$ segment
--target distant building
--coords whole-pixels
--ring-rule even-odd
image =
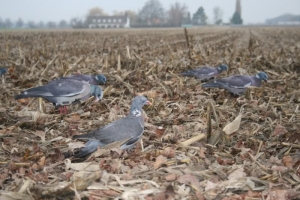
[[[266,24],[271,25],[300,25],[300,15],[285,14],[280,16],[279,16],[275,18],[269,19],[266,20]]]
[[[127,14],[126,12],[125,15],[121,16],[89,16],[88,19],[88,27],[91,28],[130,28],[130,19]]]

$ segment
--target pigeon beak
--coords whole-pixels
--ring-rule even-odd
[[[267,80],[263,80],[266,82],[267,84]]]
[[[145,102],[148,104],[146,105],[151,105],[153,104],[149,101]]]
[[[93,101],[98,102],[100,99],[97,97],[95,97],[95,100]]]

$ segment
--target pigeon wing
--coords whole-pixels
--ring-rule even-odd
[[[83,74],[76,74],[78,75],[74,75],[65,77],[61,77],[60,79],[71,79],[81,81],[85,81],[89,83],[94,85],[98,85],[97,82],[94,77],[89,75]]]
[[[134,139],[140,137],[144,131],[143,121],[141,117],[132,117],[128,116],[126,117],[118,120],[98,130],[95,134],[95,138],[101,142],[105,144],[109,144],[113,142],[120,141],[128,138],[129,139]]]
[[[86,84],[84,82],[70,79],[59,79],[61,80],[56,80],[51,82],[47,85],[44,87],[47,87],[47,91],[52,94],[50,95],[52,96],[72,96],[77,95],[83,93],[86,88],[85,87]]]
[[[72,138],[77,139],[89,139],[96,140],[100,141],[103,145],[101,146],[106,145],[115,142],[127,139],[129,139],[128,143],[130,143],[130,140],[134,140],[140,137],[144,131],[143,119],[140,117],[135,117],[127,116],[127,117],[117,120],[111,123],[104,127],[83,135],[77,135]]]
[[[238,75],[234,76],[231,76],[229,77],[216,80],[215,79],[215,83],[217,83],[223,86],[225,86],[233,88],[244,88],[251,85],[252,83],[251,78],[250,76],[242,75]]]

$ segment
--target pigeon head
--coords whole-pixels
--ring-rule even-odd
[[[94,85],[90,85],[91,89],[90,95],[95,97],[95,102],[96,102],[102,99],[103,95],[102,89],[98,86]]]
[[[223,64],[219,66],[218,65],[217,69],[222,72],[223,71],[227,71],[228,70],[228,66],[224,64]]]
[[[135,115],[134,112],[137,112],[135,111],[139,112],[139,111],[143,109],[141,108],[145,105],[151,105],[151,102],[147,100],[147,98],[143,96],[137,96],[133,99],[133,103],[132,101],[130,112]]]
[[[256,75],[256,79],[257,78],[261,80],[264,80],[266,83],[268,79],[268,75],[264,72],[260,72]]]
[[[100,74],[100,75],[95,76],[96,81],[97,79],[98,84],[104,85],[106,82],[106,77],[104,75]]]

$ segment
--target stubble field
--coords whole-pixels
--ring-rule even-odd
[[[300,97],[300,28],[259,27],[235,28],[196,28],[188,29],[188,42],[184,29],[147,29],[48,31],[0,31],[0,67],[8,67],[8,72],[1,82],[0,99],[0,199],[106,199],[110,198],[143,199],[293,199],[300,199],[300,113],[299,109]],[[100,149],[91,156],[83,159],[65,158],[63,153],[81,147],[84,142],[72,140],[73,135],[89,132],[127,115],[131,102],[135,95],[145,95],[152,102],[152,106],[144,107],[145,122],[145,131],[143,137],[143,148],[139,142],[132,151],[122,152],[118,148]],[[101,102],[89,101],[80,105],[69,106],[69,114],[61,116],[51,103],[34,99],[14,100],[14,95],[28,88],[43,85],[58,77],[75,73],[96,74],[104,74],[108,80],[106,86],[101,86],[105,93]],[[269,76],[269,81],[259,88],[250,88],[245,96],[234,98],[221,89],[202,89],[200,80],[180,76],[180,72],[203,65],[216,66],[223,63],[230,67],[221,77],[237,74],[255,74],[259,71],[265,71]],[[221,130],[229,123],[232,130],[227,134]]]

